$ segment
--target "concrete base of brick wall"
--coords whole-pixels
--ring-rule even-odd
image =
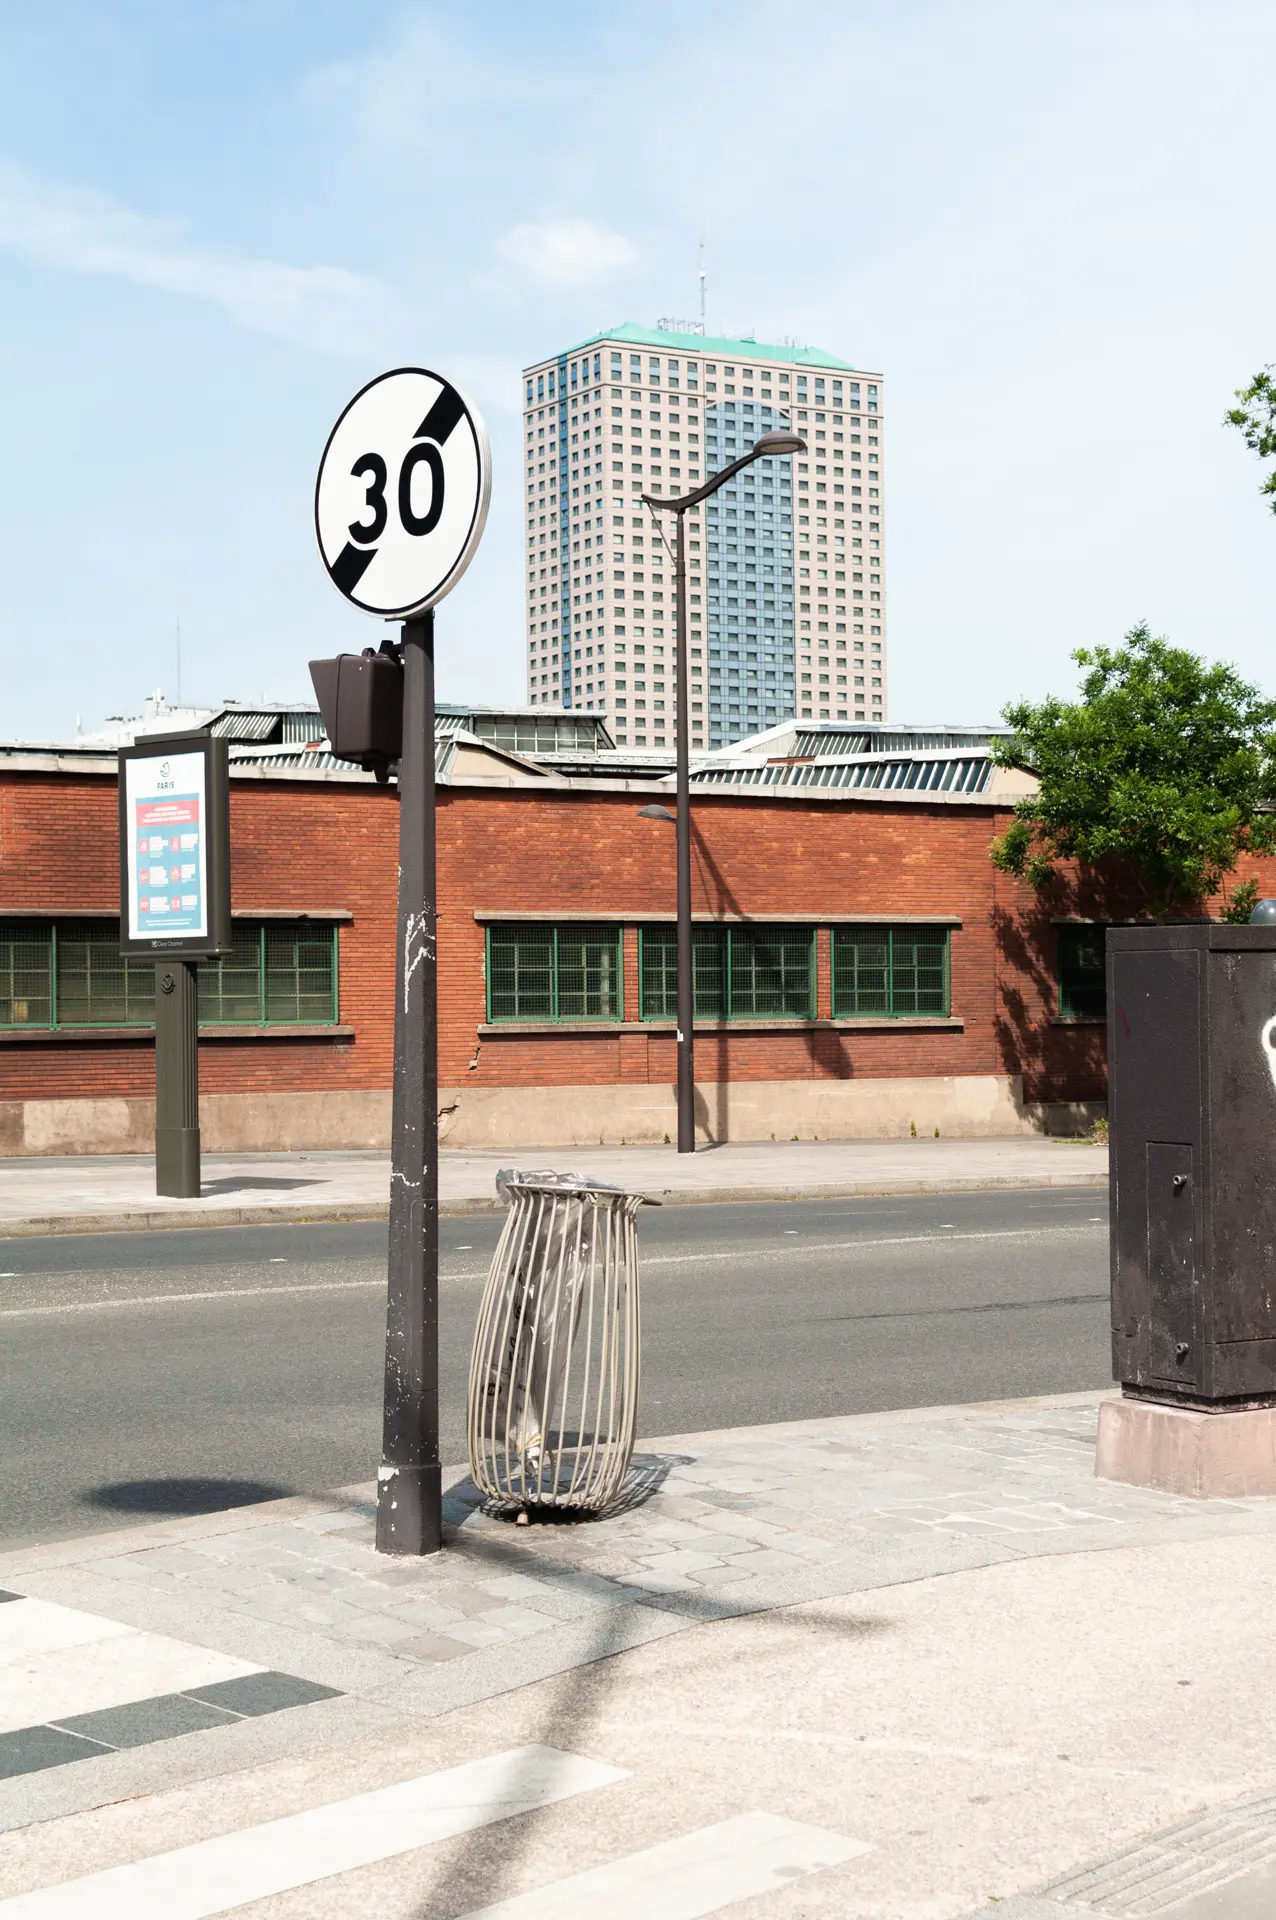
[[[698,1129],[703,1140],[876,1139],[907,1136],[969,1138],[1082,1133],[1106,1111],[1102,1102],[1024,1103],[1019,1077],[990,1075],[848,1081],[769,1081],[701,1084],[697,1089]],[[677,1132],[674,1089],[660,1084],[441,1089],[441,1142],[448,1147],[481,1149],[660,1143]],[[388,1089],[346,1092],[209,1094],[200,1099],[202,1143],[205,1152],[389,1149],[391,1098]],[[150,1153],[154,1145],[154,1102],[143,1099],[0,1101],[0,1156]]]
[[[389,1149],[391,1097],[389,1090],[338,1092],[203,1095],[200,1100],[201,1145],[205,1152],[263,1152],[296,1150]],[[0,1155],[53,1155],[149,1153],[154,1151],[154,1100],[128,1099],[0,1101]]]
[[[1083,1131],[1095,1115],[1082,1119],[1083,1103],[1067,1110],[1025,1105],[1019,1076],[986,1075],[894,1079],[765,1081],[699,1084],[697,1088],[697,1134],[706,1141],[881,1139],[908,1135],[977,1138]],[[675,1094],[671,1086],[638,1083],[601,1086],[461,1088],[440,1095],[440,1107],[456,1106],[442,1121],[441,1139],[455,1148],[659,1143],[676,1135]]]

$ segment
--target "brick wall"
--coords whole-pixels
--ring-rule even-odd
[[[1082,1100],[1104,1096],[1105,1066],[1102,1028],[1051,1024],[1056,998],[1055,916],[1094,907],[1082,890],[1064,885],[1045,901],[994,872],[987,847],[1006,822],[992,808],[712,795],[694,801],[693,876],[695,910],[728,916],[951,915],[952,1008],[962,1029],[707,1031],[696,1038],[700,1080],[803,1080],[1023,1073],[1029,1100]],[[455,788],[439,792],[440,1079],[444,1086],[562,1086],[674,1080],[672,1032],[478,1033],[485,1022],[484,912],[625,915],[625,1019],[637,1020],[637,921],[674,910],[673,828],[637,817],[645,794]],[[211,1039],[200,1050],[204,1093],[384,1089],[391,1083],[397,820],[395,791],[367,784],[231,780],[234,909],[347,910],[354,918],[340,926],[340,1014],[354,1037]],[[0,914],[65,915],[118,906],[116,786],[112,778],[0,772]],[[144,1096],[153,1091],[153,1051],[148,1041],[55,1039],[0,1042],[0,1100]],[[828,936],[820,935],[821,1014],[827,1015]],[[1255,867],[1265,891],[1276,893],[1276,868]]]

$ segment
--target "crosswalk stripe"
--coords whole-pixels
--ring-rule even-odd
[[[99,1642],[105,1639],[128,1634],[134,1630],[124,1624],[93,1614],[30,1597],[18,1597],[0,1616],[0,1671],[24,1657]]]
[[[0,1901],[0,1920],[199,1920],[521,1814],[629,1777],[622,1769],[543,1746],[529,1745],[181,1848]]]
[[[261,1667],[236,1657],[129,1627],[106,1618],[26,1597],[0,1609],[0,1733],[262,1672]]]
[[[791,1885],[794,1880],[873,1851],[870,1844],[769,1813],[753,1811],[464,1915],[462,1920],[599,1920],[697,1920],[743,1900]]]

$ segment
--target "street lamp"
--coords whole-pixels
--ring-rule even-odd
[[[669,511],[676,515],[676,772],[677,966],[677,1152],[695,1153],[693,1030],[693,990],[689,792],[689,742],[685,532],[685,514],[731,479],[736,473],[759,458],[806,452],[806,442],[791,430],[778,429],[764,434],[746,454],[724,467],[700,488],[678,498],[665,499],[644,493],[642,503],[654,511]],[[641,808],[642,817],[670,818],[667,809]]]

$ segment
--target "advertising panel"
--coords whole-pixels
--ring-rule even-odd
[[[195,959],[230,950],[227,742],[197,733],[145,739],[121,751],[119,760],[120,824],[121,948],[126,954]]]
[[[184,935],[201,940],[208,936],[207,895],[207,807],[205,755],[190,752],[128,760],[125,771],[126,807],[130,830],[127,849],[128,879],[128,937],[133,940]]]

